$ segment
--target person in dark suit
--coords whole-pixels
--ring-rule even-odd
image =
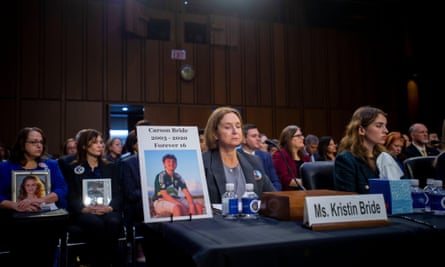
[[[386,127],[387,123],[386,113],[379,109],[369,106],[365,106],[359,108],[354,112],[350,121],[346,128],[345,133],[339,144],[339,153],[335,159],[334,170],[334,189],[340,191],[356,192],[362,194],[369,193],[369,186],[368,179],[373,178],[379,178],[379,172],[376,161],[378,157],[381,153],[386,151],[384,145],[388,131]]]
[[[424,124],[420,123],[414,123],[408,128],[408,133],[411,139],[411,144],[404,149],[403,152],[404,157],[407,158],[421,156],[435,156],[439,154],[439,151],[433,148],[427,146],[429,141],[428,134],[428,128]]]
[[[255,192],[260,198],[263,192],[272,191],[277,191],[274,187],[263,168],[261,161],[258,157],[237,151],[237,148],[241,143],[243,139],[242,128],[242,119],[240,114],[236,109],[229,107],[219,107],[212,112],[208,119],[205,129],[205,139],[208,149],[203,155],[203,164],[211,203],[221,203],[222,197],[225,191],[226,183],[234,183],[236,192],[240,198],[245,190],[246,183],[253,183]]]
[[[123,219],[121,211],[122,197],[119,185],[119,178],[116,172],[115,164],[106,160],[103,156],[104,152],[104,141],[102,133],[94,129],[87,129],[80,133],[77,143],[77,157],[67,165],[64,175],[67,179],[68,185],[68,209],[70,213],[70,223],[82,229],[86,234],[88,247],[91,253],[89,261],[96,266],[120,266],[121,260],[118,245],[118,240],[123,230]],[[87,204],[84,198],[87,192],[83,192],[83,181],[91,179],[104,179],[106,178],[111,179],[111,202]]]
[[[244,140],[238,150],[245,153],[254,155],[260,158],[267,175],[271,181],[277,191],[281,191],[282,187],[281,182],[278,177],[273,163],[271,154],[260,149],[260,141],[261,143],[260,133],[256,125],[248,123],[243,125],[243,130]]]

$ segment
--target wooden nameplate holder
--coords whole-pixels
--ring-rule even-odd
[[[274,218],[281,220],[292,221],[303,221],[304,208],[305,196],[343,195],[357,194],[353,192],[348,192],[320,189],[322,190],[288,191],[268,192],[264,192],[261,197],[261,208],[259,212],[261,215]]]
[[[302,221],[304,227],[314,230],[326,230],[352,228],[374,227],[385,226],[389,225],[386,215],[386,211],[383,200],[380,205],[384,216],[377,216],[375,220],[373,214],[364,215],[362,220],[354,220],[352,217],[351,221],[330,221],[334,217],[332,214],[325,219],[319,219],[323,216],[314,216],[315,213],[313,207],[314,201],[317,207],[323,208],[323,204],[327,205],[339,198],[345,197],[353,199],[357,199],[357,203],[362,202],[367,203],[369,196],[373,202],[372,196],[359,195],[353,192],[348,192],[329,190],[307,190],[305,191],[293,191],[271,192],[263,193],[261,200],[261,204],[260,215],[271,217],[281,220]],[[311,197],[307,200],[312,202],[309,208],[305,207],[306,197]],[[329,208],[324,211],[330,212]],[[305,216],[305,212],[309,214]],[[360,217],[362,215],[356,214]],[[363,202],[362,198],[365,198]]]

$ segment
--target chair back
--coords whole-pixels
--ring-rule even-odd
[[[300,172],[303,184],[304,187],[309,190],[312,189],[325,189],[334,190],[334,161],[317,161],[313,162],[306,162],[302,164],[300,168]]]
[[[403,162],[405,171],[405,176],[409,179],[419,179],[419,187],[423,188],[426,184],[426,178],[436,178],[436,174],[434,165],[434,161],[437,156],[418,156],[414,157],[408,158]]]

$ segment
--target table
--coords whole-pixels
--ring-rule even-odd
[[[407,264],[411,266],[417,261],[424,264],[425,255],[431,255],[442,250],[442,246],[432,245],[435,240],[445,240],[445,217],[440,217],[430,214],[407,214],[389,217],[390,225],[378,227],[315,231],[303,227],[301,222],[281,221],[266,217],[262,217],[257,220],[241,220],[231,221],[223,219],[219,214],[210,219],[145,224],[145,237],[153,242],[154,247],[150,255],[146,255],[148,265],[155,266],[162,263],[177,264],[182,267],[187,266],[211,267],[244,266],[321,266],[325,264],[351,266],[388,263]],[[161,258],[162,253],[170,256]],[[437,257],[432,257],[431,262]]]

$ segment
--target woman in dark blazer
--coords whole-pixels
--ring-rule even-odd
[[[205,129],[205,140],[209,150],[203,153],[203,161],[210,200],[211,203],[221,203],[221,198],[225,191],[225,187],[226,183],[230,182],[235,184],[235,189],[239,197],[245,192],[245,183],[253,183],[255,192],[260,198],[263,192],[272,191],[276,191],[270,180],[267,176],[258,157],[239,152],[237,149],[243,139],[241,114],[236,110],[230,107],[221,107],[214,110],[210,116]]]
[[[118,240],[123,230],[123,220],[121,212],[122,198],[119,186],[119,178],[114,163],[108,161],[103,157],[104,149],[104,142],[102,134],[96,130],[92,129],[87,129],[80,134],[77,144],[77,158],[68,164],[65,175],[68,183],[68,208],[70,212],[70,223],[80,228],[84,232],[90,246],[91,258],[88,260],[96,266],[119,266]],[[106,199],[89,203],[85,201],[86,192],[84,192],[83,183],[93,179],[107,179],[108,177],[111,181],[111,200],[109,203]],[[102,188],[106,194],[106,188]]]
[[[345,133],[339,145],[339,153],[336,158],[334,168],[334,186],[335,190],[343,191],[356,192],[362,194],[369,193],[369,186],[368,179],[373,178],[379,178],[379,171],[376,162],[377,157],[386,150],[384,145],[388,131],[386,127],[387,121],[386,114],[380,109],[368,106],[364,106],[357,109],[354,113],[349,123],[346,128]]]

